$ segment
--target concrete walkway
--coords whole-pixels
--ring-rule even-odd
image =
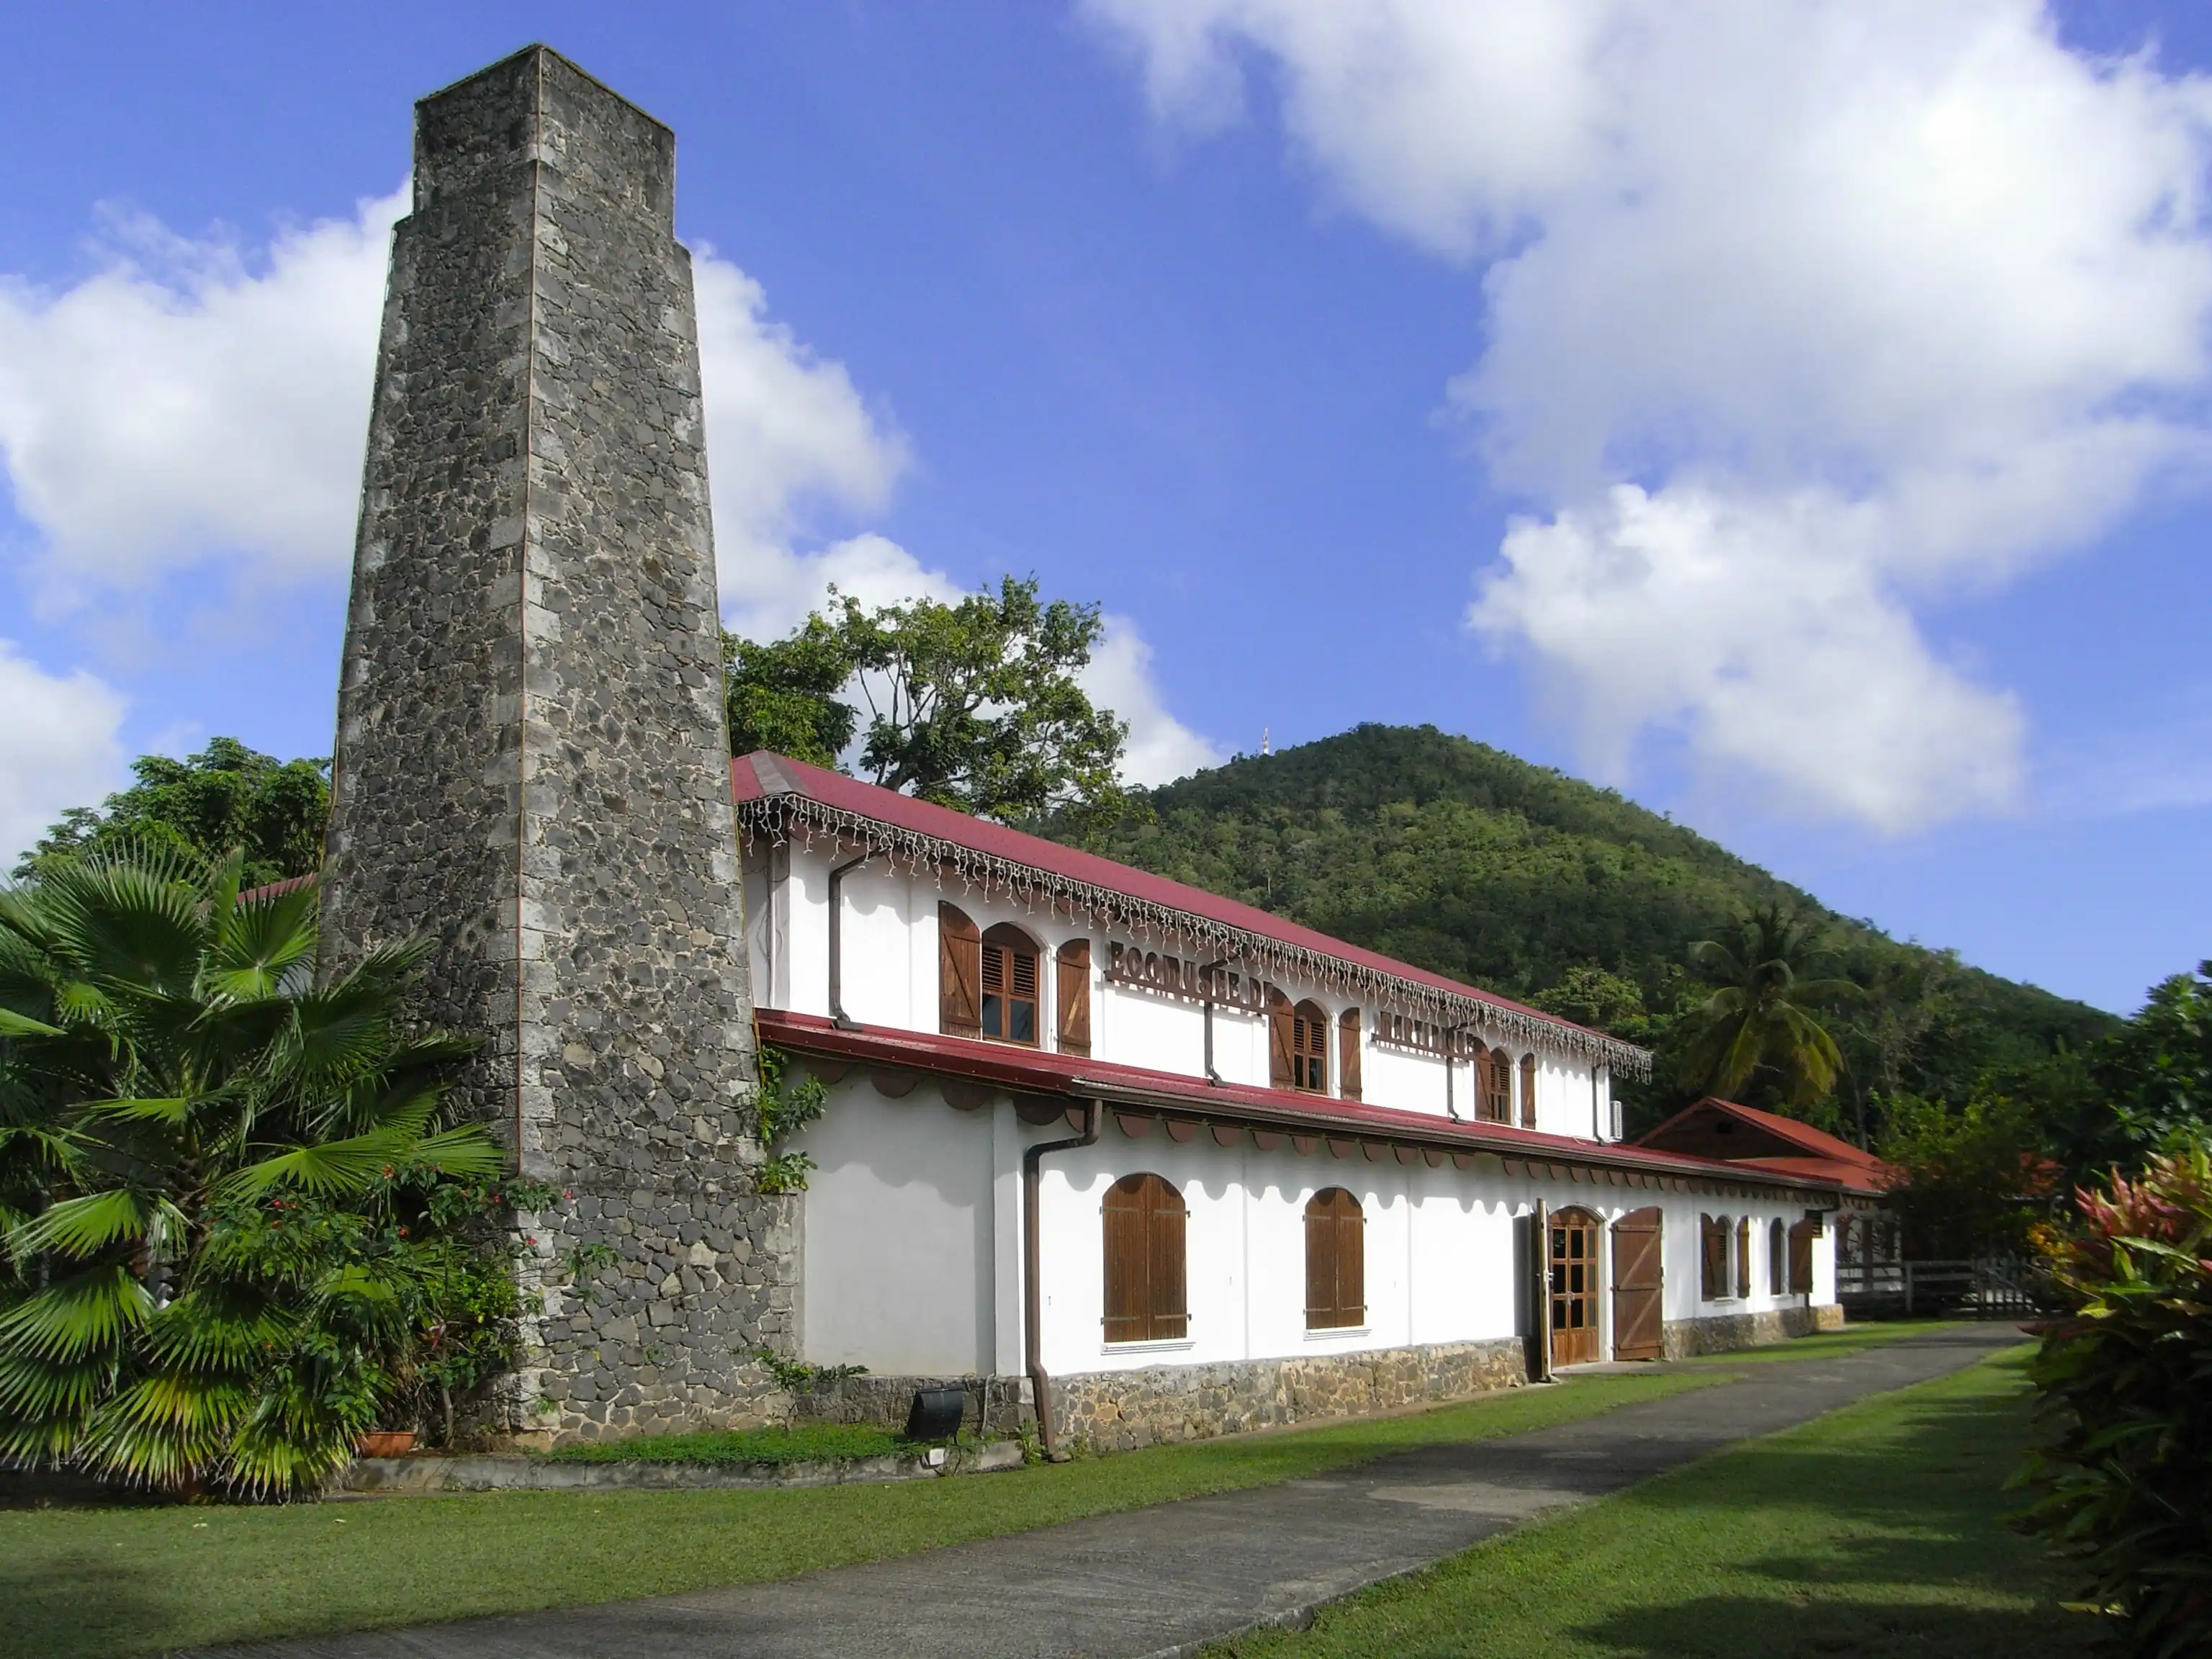
[[[1595,1418],[1512,1437],[1399,1453],[1344,1474],[1091,1518],[1002,1538],[786,1580],[649,1600],[226,1649],[236,1659],[823,1659],[1178,1655],[1259,1625],[1302,1624],[1320,1604],[1453,1553],[1534,1515],[1617,1491],[1733,1442],[1785,1429],[1863,1397],[1946,1375],[2022,1338],[2008,1324],[1942,1330],[1832,1358],[1747,1365],[1744,1380],[1625,1407]]]

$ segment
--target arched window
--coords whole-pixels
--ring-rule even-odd
[[[1185,1267],[1186,1208],[1176,1188],[1157,1174],[1141,1173],[1123,1177],[1109,1190],[1103,1208],[1104,1255],[1104,1339],[1108,1343],[1182,1339],[1188,1333]]]
[[[1305,1208],[1307,1288],[1306,1325],[1309,1330],[1358,1328],[1365,1323],[1364,1293],[1364,1216],[1359,1200],[1346,1188],[1332,1188],[1316,1194]]]
[[[1520,1102],[1522,1127],[1533,1129],[1537,1126],[1536,1109],[1537,1059],[1534,1053],[1525,1054],[1520,1063]]]
[[[1705,1300],[1725,1299],[1729,1285],[1729,1237],[1730,1224],[1728,1217],[1700,1216],[1700,1297]]]
[[[1786,1231],[1784,1222],[1778,1218],[1770,1221],[1768,1243],[1768,1293],[1773,1295],[1784,1294],[1787,1282]]]
[[[1299,1002],[1292,1012],[1292,1087],[1304,1091],[1325,1094],[1328,1091],[1328,1015],[1317,1003],[1309,1000]]]
[[[1510,1094],[1513,1062],[1503,1048],[1491,1051],[1486,1057],[1479,1048],[1477,1054],[1480,1084],[1479,1115],[1483,1120],[1502,1123],[1512,1122]]]
[[[1037,946],[1019,928],[1002,922],[984,933],[981,940],[980,988],[980,1032],[982,1037],[1033,1047],[1038,1045],[1038,1003],[1039,969]]]

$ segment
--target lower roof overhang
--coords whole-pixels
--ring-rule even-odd
[[[1819,1207],[1833,1207],[1843,1196],[1838,1182],[1809,1173],[1778,1170],[1554,1135],[1508,1125],[1451,1119],[1272,1088],[1212,1084],[1201,1079],[974,1039],[879,1026],[841,1029],[823,1017],[763,1008],[756,1015],[762,1041],[799,1054],[887,1071],[915,1072],[1055,1103],[1093,1102],[1134,1118],[1156,1117],[1194,1126],[1213,1125],[1452,1155],[1464,1164],[1477,1154],[1498,1158],[1513,1172],[1556,1166],[1560,1178],[1586,1179],[1585,1171],[1630,1176],[1645,1182],[1714,1184],[1781,1193]]]

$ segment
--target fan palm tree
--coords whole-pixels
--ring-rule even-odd
[[[403,1001],[423,954],[416,945],[374,950],[349,970],[318,986],[314,889],[241,898],[240,854],[210,868],[175,848],[137,847],[50,864],[0,902],[0,1451],[179,1489],[219,1484],[269,1495],[316,1484],[346,1460],[390,1390],[453,1238],[432,1227],[408,1235],[439,1183],[483,1182],[501,1172],[503,1156],[481,1127],[442,1122],[442,1078],[470,1045],[402,1027]]]
[[[1779,905],[1766,905],[1742,915],[1732,939],[1705,939],[1691,945],[1689,957],[1714,988],[1699,1010],[1703,1023],[1685,1052],[1680,1075],[1684,1086],[1723,1097],[1735,1097],[1762,1070],[1773,1073],[1781,1097],[1797,1111],[1814,1105],[1831,1093],[1844,1066],[1838,1043],[1810,1009],[1857,994],[1858,988],[1846,977],[1812,977],[1808,970],[1830,953],[1818,928]]]

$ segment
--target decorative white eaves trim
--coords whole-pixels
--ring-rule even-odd
[[[903,861],[917,872],[934,872],[941,884],[947,872],[988,896],[996,888],[1026,901],[1182,945],[1227,961],[1255,963],[1287,981],[1321,983],[1447,1025],[1474,1025],[1520,1043],[1561,1050],[1642,1079],[1651,1076],[1652,1056],[1640,1047],[1528,1011],[1437,987],[1182,910],[817,801],[797,791],[786,789],[738,804],[740,832],[775,842],[810,842],[818,834]]]

